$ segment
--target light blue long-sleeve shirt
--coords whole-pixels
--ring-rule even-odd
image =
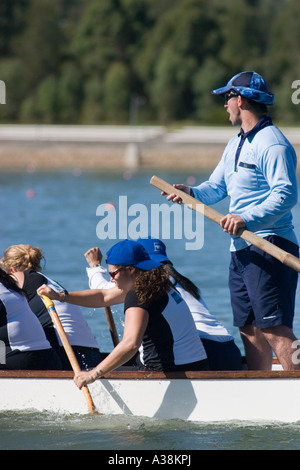
[[[270,125],[247,137],[242,147],[237,164],[235,162],[235,156],[241,137],[237,136],[230,140],[219,163],[207,181],[192,189],[192,195],[206,205],[214,204],[229,196],[230,200],[229,213],[240,215],[245,221],[247,229],[262,237],[274,234],[288,239],[297,244],[297,239],[293,228],[291,208],[297,203],[297,189],[296,170],[297,160],[295,151],[289,142],[276,126]],[[231,251],[239,250],[247,247],[247,242],[238,237],[232,237]]]

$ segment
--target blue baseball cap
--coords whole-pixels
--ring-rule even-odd
[[[170,260],[168,258],[166,252],[166,247],[164,243],[160,240],[155,238],[151,238],[150,235],[148,238],[144,238],[138,239],[138,243],[139,243],[145,248],[151,259],[161,262],[168,262],[172,264]]]
[[[235,92],[248,99],[257,102],[267,105],[274,105],[274,95],[268,91],[267,85],[263,77],[254,71],[246,71],[238,74],[231,78],[225,87],[219,88],[212,91],[211,93],[215,95],[223,95],[231,91]]]
[[[129,266],[133,266],[146,271],[159,267],[161,263],[157,261],[151,259],[149,255],[143,246],[138,242],[126,239],[117,243],[113,246],[110,249],[106,254],[107,256],[106,263],[113,265]]]

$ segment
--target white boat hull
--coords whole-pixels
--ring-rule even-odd
[[[299,399],[300,395],[300,373],[279,371],[273,372],[255,372],[244,371],[235,373],[227,372],[206,372],[179,374],[115,372],[89,386],[92,398],[99,413],[110,415],[122,414],[163,419],[179,419],[198,422],[220,422],[237,420],[248,421],[268,421],[295,422],[300,421]],[[75,385],[72,378],[73,374],[68,372],[6,372],[0,371],[0,410],[32,410],[65,413],[88,413],[88,407],[83,394]]]

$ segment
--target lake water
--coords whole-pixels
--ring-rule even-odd
[[[84,252],[93,246],[99,246],[104,254],[117,240],[103,239],[104,217],[100,215],[103,208],[109,209],[106,214],[110,237],[113,233],[112,216],[116,215],[116,237],[122,232],[125,215],[130,235],[148,227],[151,231],[151,216],[155,207],[166,202],[160,195],[160,191],[149,184],[152,173],[142,172],[86,172],[76,169],[57,172],[37,172],[30,168],[26,171],[18,172],[2,171],[0,177],[0,253],[11,244],[26,243],[41,247],[45,257],[44,272],[59,281],[69,290],[88,289]],[[299,424],[249,423],[204,424],[157,420],[122,416],[114,417],[70,415],[66,416],[42,413],[12,412],[0,413],[0,449],[54,449],[133,450],[160,450],[277,449],[300,449]],[[187,249],[187,243],[200,243],[201,239],[175,239],[180,223],[183,231],[190,238],[200,222],[194,218],[191,222],[184,213],[181,218],[177,216],[175,233],[171,226],[170,239],[165,240],[169,257],[180,272],[190,277],[201,289],[202,296],[212,311],[226,326],[234,336],[238,345],[242,349],[238,332],[233,326],[227,282],[229,258],[229,237],[213,222],[204,220],[204,245],[199,251]],[[101,350],[108,351],[113,348],[103,309],[85,309],[84,314],[98,341]],[[208,174],[187,174],[163,171],[157,175],[169,182],[202,182]],[[123,312],[121,306],[112,308],[118,332],[122,336]],[[300,301],[298,297],[297,302],[294,329],[300,339]],[[300,208],[298,204],[294,211],[295,229],[300,239]],[[224,201],[215,207],[219,212],[226,213],[228,201]],[[119,221],[119,210],[126,202],[127,212]],[[166,219],[160,225],[166,227]]]

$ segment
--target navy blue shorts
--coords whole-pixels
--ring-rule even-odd
[[[232,254],[229,270],[229,285],[235,326],[242,327],[247,325],[254,324],[260,329],[273,327],[279,325],[283,325],[292,328],[293,323],[298,275],[296,271],[288,267],[270,255],[252,245],[244,249],[233,253]],[[267,240],[295,256],[299,257],[299,247],[288,240],[281,237],[272,235],[266,238]]]

